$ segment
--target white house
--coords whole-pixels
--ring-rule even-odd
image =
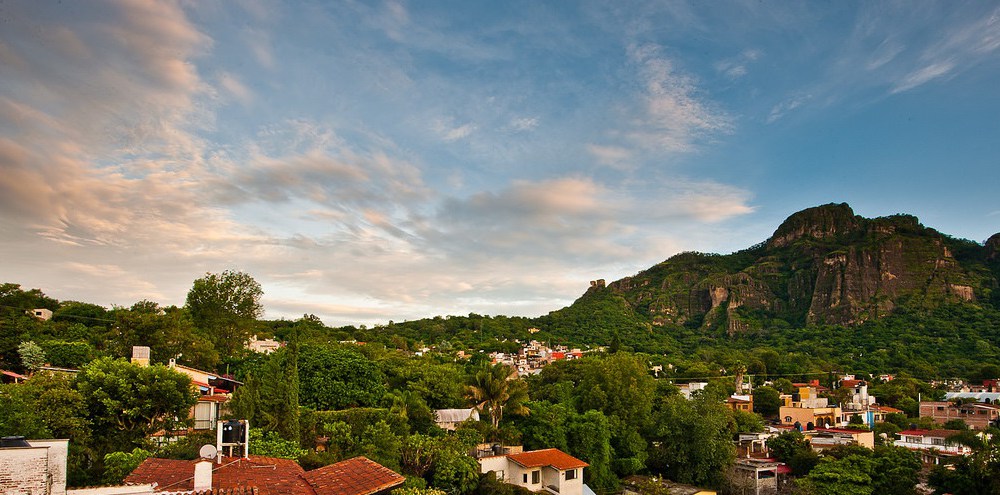
[[[583,471],[589,464],[555,448],[479,458],[482,473],[493,471],[500,480],[538,492],[546,492],[558,495],[580,495],[584,494]]]
[[[477,421],[481,420],[477,409],[471,408],[469,409],[439,409],[434,411],[435,422],[439,427],[449,431],[454,431],[459,424],[470,419]]]
[[[972,449],[962,444],[950,442],[948,438],[961,432],[956,430],[936,429],[934,430],[906,430],[898,432],[899,439],[894,441],[894,445],[907,448],[918,453],[925,464],[940,464],[943,458],[968,455],[972,452]]]

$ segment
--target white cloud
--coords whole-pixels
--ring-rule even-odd
[[[645,148],[663,152],[682,152],[691,151],[697,142],[715,133],[730,131],[732,121],[725,113],[711,108],[710,104],[701,98],[694,78],[678,71],[674,66],[674,62],[660,54],[660,48],[654,45],[632,45],[628,51],[629,59],[635,65],[643,91],[640,97],[643,104],[642,116],[636,119],[634,127],[628,134],[633,141]]]
[[[250,104],[253,100],[254,96],[251,90],[244,85],[236,75],[224,72],[218,75],[219,85],[232,97],[244,105]]]
[[[534,129],[538,127],[539,123],[538,118],[534,117],[529,118],[527,117],[513,119],[510,123],[510,128],[516,131],[529,131]]]
[[[789,112],[798,108],[805,103],[812,99],[812,95],[797,95],[792,97],[773,106],[766,120],[768,123],[772,123],[780,119]]]

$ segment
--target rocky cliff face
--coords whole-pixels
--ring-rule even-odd
[[[978,303],[981,293],[997,286],[997,271],[986,266],[1000,257],[1000,233],[982,245],[949,237],[921,225],[916,217],[905,215],[868,219],[856,215],[847,204],[830,204],[797,212],[782,223],[764,244],[726,256],[685,252],[636,275],[599,287],[600,292],[625,299],[631,313],[654,326],[684,325],[738,332],[773,324],[831,324],[852,325],[887,314],[901,304],[935,305],[950,302]]]

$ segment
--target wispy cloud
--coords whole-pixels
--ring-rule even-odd
[[[729,78],[735,80],[747,75],[749,65],[757,60],[761,55],[761,51],[757,50],[749,49],[743,51],[738,56],[721,60],[714,65],[715,69]]]
[[[771,110],[766,120],[768,123],[772,123],[782,118],[787,113],[796,109],[805,103],[812,99],[812,95],[796,95],[787,100],[781,102],[775,105]]]
[[[629,131],[629,136],[642,147],[659,151],[676,152],[691,151],[699,140],[716,133],[728,131],[731,127],[731,119],[723,112],[714,108],[701,97],[694,78],[676,69],[673,61],[661,54],[660,46],[646,44],[629,46],[628,59],[634,64],[642,91],[640,98],[643,104],[641,117],[636,119],[634,128]]]

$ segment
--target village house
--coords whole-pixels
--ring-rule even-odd
[[[590,465],[556,448],[540,450],[477,456],[481,469],[481,473],[493,472],[499,480],[538,492],[546,492],[558,495],[580,495],[584,494],[583,470]]]
[[[680,393],[685,399],[690,400],[693,393],[703,390],[709,384],[706,382],[692,382],[688,383],[682,384],[677,385]]]
[[[783,425],[795,426],[804,430],[834,426],[838,426],[841,422],[842,411],[839,407],[830,405],[828,399],[824,397],[819,397],[819,394],[830,390],[818,384],[818,379],[807,384],[803,383],[794,384],[797,390],[791,397],[790,405],[787,401],[779,409],[779,417]]]
[[[734,394],[725,401],[728,408],[734,411],[741,411],[749,413],[753,413],[753,396],[748,394],[746,395],[738,395]]]
[[[737,459],[730,470],[729,483],[738,489],[740,493],[758,495],[777,493],[781,484],[779,480],[785,479],[792,470],[783,463],[770,459]]]
[[[250,350],[257,353],[269,354],[285,346],[283,343],[272,339],[259,339],[255,334],[252,339],[246,343],[246,349]]]
[[[992,404],[980,403],[972,403],[960,404],[942,401],[925,401],[919,403],[919,417],[929,417],[937,424],[943,424],[951,420],[959,419],[964,421],[971,428],[982,430],[1000,421],[1000,406]]]
[[[875,448],[874,432],[867,430],[860,430],[833,428],[819,428],[804,433],[813,450],[818,452],[841,445],[857,445],[871,449]]]
[[[875,448],[875,441],[874,432],[869,430],[859,430],[840,428],[815,428],[810,430],[800,430],[814,451],[819,452],[840,445],[858,445],[871,449]],[[785,425],[768,427],[768,433],[778,434],[798,428]]]
[[[38,319],[43,321],[47,321],[52,318],[54,313],[50,310],[45,308],[37,308],[39,309],[27,310],[26,314],[33,316]]]
[[[434,411],[435,422],[437,426],[448,431],[454,431],[459,424],[471,419],[475,421],[480,421],[480,416],[478,412],[474,407],[467,409],[439,409]]]
[[[894,441],[894,446],[903,447],[917,452],[924,464],[939,465],[946,459],[951,457],[968,455],[972,453],[972,448],[949,440],[949,438],[961,432],[960,431],[943,429],[927,430],[906,430],[895,433],[899,438]]]
[[[224,404],[230,400],[232,392],[243,383],[217,374],[177,364],[175,359],[171,358],[168,363],[168,367],[189,377],[194,388],[199,392],[198,401],[191,411],[191,416],[194,430],[208,430],[215,429],[217,421],[221,418]],[[150,366],[150,348],[145,346],[133,346],[131,362],[140,366]]]

